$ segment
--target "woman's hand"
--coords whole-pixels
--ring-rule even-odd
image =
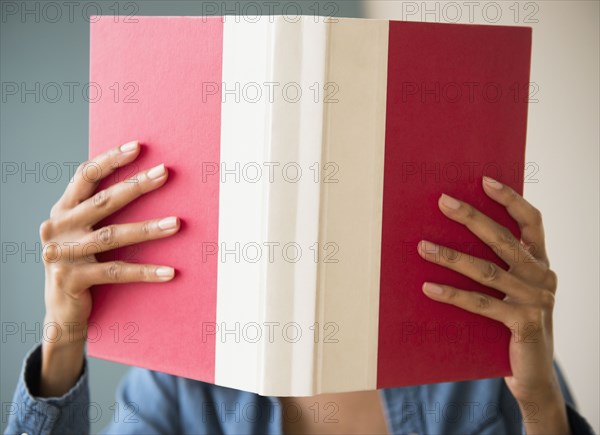
[[[80,165],[59,201],[52,207],[49,218],[41,224],[40,231],[45,271],[45,335],[42,347],[42,369],[39,395],[44,396],[60,396],[69,390],[79,377],[82,368],[88,319],[92,306],[91,286],[99,284],[137,282],[162,282],[172,280],[175,269],[166,266],[135,264],[115,261],[101,263],[96,260],[95,254],[119,247],[171,236],[179,230],[179,221],[176,217],[110,226],[94,229],[96,224],[140,196],[159,188],[167,181],[168,173],[164,165],[139,173],[132,178],[113,185],[105,190],[95,192],[99,181],[113,173],[115,169],[131,163],[139,156],[140,148],[138,142],[131,142],[120,147],[114,148]]]
[[[492,263],[424,240],[419,243],[419,254],[426,260],[454,270],[482,284],[500,291],[506,295],[502,300],[481,293],[459,289],[439,283],[424,283],[423,291],[431,299],[456,306],[466,310],[501,322],[513,331],[509,350],[512,376],[505,378],[507,385],[519,404],[527,433],[569,433],[565,404],[553,366],[553,346],[552,315],[557,285],[557,275],[550,269],[546,252],[541,213],[511,188],[484,176],[483,183],[484,191],[491,198],[506,207],[507,211],[517,222],[521,230],[521,240],[517,240],[511,232],[468,204],[443,194],[439,201],[440,210],[449,218],[465,226],[493,249],[500,258],[510,267],[507,271]]]

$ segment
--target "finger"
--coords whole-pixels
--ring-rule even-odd
[[[512,324],[511,318],[514,313],[509,304],[501,300],[479,292],[461,290],[450,286],[425,282],[423,285],[423,292],[430,298],[434,300],[456,306],[465,310],[500,322],[506,325]]]
[[[105,178],[111,174],[118,168],[127,165],[137,158],[140,151],[140,147],[138,141],[134,141],[111,149],[83,163],[79,166],[59,202],[64,207],[68,209],[73,207],[91,196],[95,190],[100,180]]]
[[[142,242],[168,237],[176,233],[180,227],[180,220],[176,217],[167,217],[167,218],[134,223],[111,225],[101,228],[86,235],[82,241],[79,255],[83,256],[94,255],[98,253]]]
[[[521,238],[527,249],[534,257],[549,266],[549,262],[546,253],[544,232],[541,212],[510,187],[499,182],[489,177],[483,177],[483,185],[485,193],[492,199],[506,207],[507,211],[517,222],[521,230]]]
[[[439,200],[439,208],[446,216],[455,221],[464,225],[481,240],[494,250],[495,253],[515,271],[521,271],[525,268],[530,275],[532,272],[531,266],[539,268],[536,260],[507,228],[499,224],[467,203],[458,200],[443,193]],[[533,272],[536,277],[537,273]]]
[[[100,191],[77,206],[72,211],[72,220],[81,223],[92,226],[115,212],[142,195],[161,187],[167,180],[168,172],[163,163],[149,170],[139,173],[134,177],[111,186],[109,188]]]
[[[507,295],[515,297],[522,296],[526,293],[528,293],[528,289],[524,283],[513,274],[509,273],[492,262],[480,259],[464,253],[423,240],[418,244],[418,251],[422,258],[428,261],[442,266],[466,276],[472,280],[491,288],[498,290]]]
[[[174,276],[175,272],[173,267],[143,264],[135,264],[118,261],[98,263],[87,264],[83,269],[87,287],[102,284],[112,284],[142,282],[163,282],[171,280]]]

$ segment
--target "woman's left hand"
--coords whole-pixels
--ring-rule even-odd
[[[483,181],[484,192],[492,199],[506,207],[507,211],[517,222],[521,230],[521,241],[514,237],[510,230],[494,221],[467,203],[445,195],[440,196],[439,207],[445,216],[465,226],[492,249],[509,267],[507,271],[493,263],[423,240],[418,245],[419,254],[426,260],[451,269],[506,295],[502,300],[482,293],[467,291],[439,283],[424,283],[423,291],[431,299],[456,306],[503,323],[512,333],[509,349],[512,376],[504,378],[508,387],[519,404],[527,433],[569,433],[565,404],[553,365],[553,345],[552,316],[557,286],[557,275],[550,269],[545,247],[544,232],[541,213],[511,188],[484,176]]]

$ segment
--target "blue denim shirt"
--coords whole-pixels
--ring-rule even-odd
[[[118,386],[116,402],[121,409],[104,432],[110,434],[281,434],[283,418],[297,418],[299,408],[291,411],[283,409],[278,398],[263,396],[133,367]],[[517,434],[523,432],[522,416],[514,399],[501,378],[472,381],[413,386],[380,390],[389,433],[396,434]],[[87,362],[76,385],[61,398],[36,398],[41,363],[41,347],[37,346],[25,358],[23,369],[13,400],[14,409],[8,411],[9,421],[5,434],[89,434],[89,399]],[[585,420],[575,412],[572,397],[557,366],[563,393],[568,404],[567,408],[572,434],[592,434],[592,430]],[[536,418],[534,408],[528,418]]]

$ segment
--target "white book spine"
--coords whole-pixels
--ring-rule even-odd
[[[257,21],[228,19],[224,23],[222,76],[221,145],[220,160],[218,266],[215,365],[215,384],[250,391],[258,391],[260,365],[260,340],[264,339],[264,332],[261,320],[264,273],[262,263],[264,256],[264,226],[266,221],[267,181],[263,173],[256,181],[255,168],[262,168],[268,143],[267,131],[265,127],[270,106],[263,96],[257,99],[256,88],[261,89],[269,77],[267,65],[271,58],[269,48],[271,27],[266,19]]]
[[[272,36],[273,56],[272,81],[279,88],[272,105],[270,154],[268,159],[277,167],[275,179],[268,187],[269,193],[267,239],[278,246],[279,255],[267,265],[264,321],[275,324],[281,333],[276,334],[274,342],[263,341],[263,354],[261,394],[272,395],[287,391],[294,395],[309,395],[313,393],[315,354],[314,326],[316,321],[317,280],[318,264],[315,258],[319,240],[320,200],[320,183],[315,178],[315,170],[322,165],[324,121],[324,102],[315,94],[326,80],[328,25],[306,16],[296,22],[288,22],[285,17],[275,17]]]
[[[324,18],[302,17],[294,22],[287,17],[263,17],[257,20],[226,20],[224,29],[221,167],[233,169],[235,164],[253,163],[264,170],[259,181],[250,184],[245,176],[236,183],[231,175],[221,173],[219,225],[219,249],[232,248],[239,242],[242,254],[239,261],[231,261],[234,254],[220,253],[218,276],[216,362],[215,383],[270,396],[306,396],[331,391],[366,390],[376,388],[380,256],[387,77],[388,21],[342,19],[331,22]],[[241,98],[234,99],[236,85],[242,90],[256,84],[264,93],[258,101],[241,91]],[[254,243],[261,249],[261,261],[250,261],[243,248]]]

